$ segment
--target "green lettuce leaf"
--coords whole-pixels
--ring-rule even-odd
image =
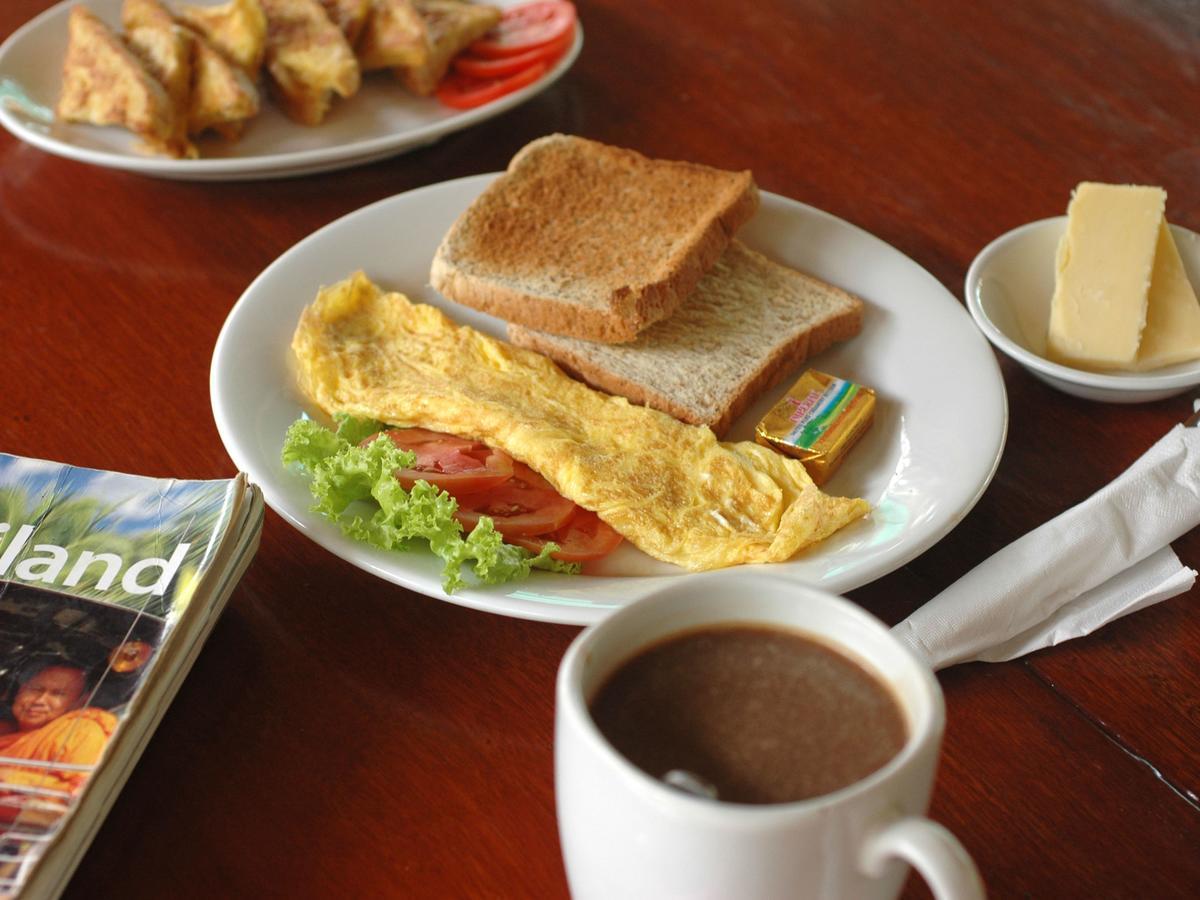
[[[384,424],[374,419],[359,417],[355,417],[345,413],[338,413],[333,416],[336,427],[336,435],[353,444],[359,444],[372,435],[376,434],[385,428]]]
[[[497,584],[527,576],[532,568],[577,574],[580,566],[553,560],[549,554],[558,548],[552,542],[535,555],[503,541],[489,517],[482,517],[470,534],[463,538],[461,524],[452,516],[458,506],[453,497],[425,482],[418,482],[407,492],[392,474],[398,469],[413,465],[416,454],[398,448],[391,440],[377,440],[360,447],[363,440],[383,428],[379,422],[342,415],[335,416],[337,431],[332,431],[309,419],[299,419],[288,428],[281,453],[284,464],[302,467],[309,473],[315,511],[338,524],[346,535],[386,550],[408,551],[424,544],[443,561],[443,587],[448,594],[467,585],[461,570],[466,565],[481,584]]]

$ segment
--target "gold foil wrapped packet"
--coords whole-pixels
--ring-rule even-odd
[[[875,404],[875,392],[868,387],[809,368],[756,427],[756,439],[759,443],[798,459],[803,463],[816,484],[823,484],[840,465],[845,456],[872,423]]]

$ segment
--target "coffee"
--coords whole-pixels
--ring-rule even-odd
[[[907,739],[907,727],[900,705],[887,686],[852,659],[828,645],[797,632],[770,627],[740,624],[713,626],[677,634],[647,648],[617,669],[594,695],[590,705],[592,717],[609,742],[634,764],[657,779],[679,769],[714,785],[719,800],[740,803],[783,803],[819,796],[852,784],[880,768],[898,753]]]

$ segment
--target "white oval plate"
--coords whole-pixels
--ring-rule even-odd
[[[291,177],[360,165],[433,143],[441,137],[501,114],[543,92],[572,66],[583,45],[582,26],[577,27],[573,48],[542,78],[525,88],[472,110],[456,111],[431,98],[421,98],[408,93],[390,72],[365,73],[360,91],[349,99],[336,98],[326,122],[311,128],[289,120],[259,86],[263,96],[261,113],[249,122],[240,140],[229,142],[210,136],[199,141],[201,159],[179,160],[139,153],[136,136],[121,128],[54,122],[53,111],[61,87],[61,64],[67,45],[67,16],[78,0],[65,0],[26,23],[0,46],[0,124],[20,139],[50,153],[86,163],[159,177],[183,180],[241,180]],[[84,5],[119,31],[122,0],[86,0]],[[512,5],[518,0],[494,0],[496,6]],[[201,5],[219,0],[197,0]]]
[[[764,192],[760,210],[738,237],[768,256],[857,293],[868,304],[862,334],[806,363],[865,384],[878,391],[876,421],[826,488],[830,493],[861,495],[873,505],[870,516],[771,570],[835,592],[844,592],[883,576],[922,553],[950,531],[974,505],[992,478],[1004,446],[1007,424],[1007,398],[994,354],[961,305],[937,280],[895,249],[857,227],[796,201]],[[302,308],[313,300],[320,286],[337,282],[360,268],[381,285],[442,308],[456,320],[503,338],[502,321],[445,300],[428,285],[429,264],[445,230],[496,175],[488,174],[443,183],[391,197],[343,217],[295,245],[254,280],[233,308],[216,343],[211,372],[211,398],[218,430],[233,461],[260,485],[269,504],[302,532],[343,559],[406,588],[474,608],[531,619],[584,625],[656,588],[666,578],[689,577],[681,568],[653,560],[627,544],[577,577],[537,573],[525,581],[443,595],[439,561],[428,552],[388,553],[345,538],[336,526],[313,514],[305,475],[282,467],[279,450],[288,424],[310,409],[294,384],[289,365],[289,342]],[[761,398],[732,429],[728,439],[749,439],[757,422],[786,389],[787,383]]]

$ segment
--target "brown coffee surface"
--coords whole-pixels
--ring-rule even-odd
[[[601,687],[591,702],[591,713],[600,730],[619,752],[652,777],[661,778],[671,770],[686,770],[713,784],[719,800],[754,804],[790,802],[822,795],[852,784],[883,766],[903,748],[907,730],[902,710],[889,688],[855,661],[824,643],[798,633],[764,626],[721,625],[683,633],[653,645],[622,665]]]

